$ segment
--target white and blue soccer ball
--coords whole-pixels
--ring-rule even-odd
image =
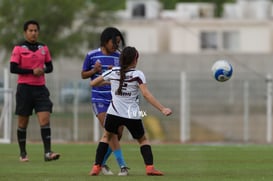
[[[229,80],[232,76],[233,72],[233,68],[231,64],[228,61],[224,60],[217,60],[213,65],[211,70],[212,70],[213,75],[214,79],[220,82],[223,82]]]

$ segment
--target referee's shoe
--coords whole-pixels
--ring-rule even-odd
[[[51,152],[47,152],[49,153],[45,153],[44,160],[47,161],[58,160],[60,158],[60,154],[59,153]]]

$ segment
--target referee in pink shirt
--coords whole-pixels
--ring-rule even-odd
[[[10,61],[10,72],[13,73],[18,74],[16,97],[16,107],[15,114],[18,115],[18,121],[17,136],[20,152],[19,160],[22,162],[28,162],[29,160],[27,154],[26,147],[27,125],[28,127],[29,118],[32,114],[34,109],[38,119],[41,130],[41,135],[44,147],[44,161],[50,161],[59,159],[60,154],[56,153],[51,150],[51,139],[50,116],[52,112],[53,104],[49,98],[50,94],[46,86],[45,73],[51,73],[53,70],[53,66],[50,53],[48,47],[44,44],[37,42],[40,28],[39,23],[33,19],[25,22],[23,27],[25,40],[21,43],[14,46]]]

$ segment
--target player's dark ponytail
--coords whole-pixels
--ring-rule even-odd
[[[121,51],[120,58],[119,57],[120,63],[120,75],[119,86],[116,92],[117,95],[122,95],[122,88],[124,81],[126,77],[125,72],[126,74],[127,69],[135,59],[138,59],[138,54],[137,50],[133,47],[128,47],[130,46],[126,47]]]

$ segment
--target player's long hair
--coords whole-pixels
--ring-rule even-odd
[[[120,55],[119,61],[120,65],[120,75],[119,86],[116,92],[117,95],[122,95],[122,88],[124,81],[126,77],[125,74],[128,68],[132,63],[135,59],[137,60],[139,56],[138,52],[135,47],[126,46],[122,51]]]
[[[106,28],[105,28],[101,34],[100,39],[100,46],[105,46],[105,45],[108,41],[112,39],[112,41],[114,45],[119,51],[118,46],[118,45],[116,41],[116,37],[119,36],[120,36],[122,44],[122,48],[125,46],[125,42],[122,34],[117,28],[113,27],[108,27]]]

